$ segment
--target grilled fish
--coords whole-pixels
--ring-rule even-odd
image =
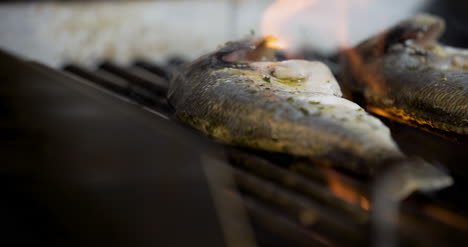
[[[462,135],[468,134],[468,50],[464,50],[446,46],[437,43],[437,39],[442,35],[445,25],[443,20],[437,17],[428,15],[419,15],[405,21],[345,52],[345,71],[340,79],[345,89],[355,95],[363,97],[366,109],[379,115],[395,120],[427,129],[436,129]]]
[[[231,42],[213,53],[204,56],[187,65],[181,71],[170,83],[168,97],[170,104],[174,107],[176,117],[206,134],[226,144],[289,154],[323,160],[361,174],[371,175],[403,160],[407,160],[392,139],[388,128],[378,119],[368,114],[358,105],[343,98],[339,85],[327,66],[321,63],[301,60],[265,61],[264,53],[254,41],[245,40],[238,42]],[[443,187],[451,183],[450,177],[419,159],[417,163],[427,168],[418,181],[424,181],[426,187]],[[249,61],[241,60],[249,57]],[[252,53],[256,59],[252,60]],[[267,56],[266,60],[272,59]]]

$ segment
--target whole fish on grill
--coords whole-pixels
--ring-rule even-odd
[[[341,97],[340,87],[328,67],[321,63],[301,60],[271,61],[270,51],[250,39],[238,42],[231,42],[213,53],[204,56],[187,65],[170,82],[168,97],[170,104],[174,107],[176,117],[206,134],[226,144],[275,152],[280,152],[329,162],[361,174],[371,175],[407,160],[392,139],[388,128],[378,119],[368,114],[358,105]],[[420,173],[406,170],[404,176],[411,177],[417,188],[435,188],[447,186],[452,182],[450,177],[422,160],[416,159],[409,163],[425,171]]]
[[[442,35],[445,25],[443,20],[437,17],[428,15],[417,15],[362,43],[355,48],[345,51],[345,71],[340,81],[344,83],[344,88],[353,94],[363,97],[367,109],[372,112],[394,120],[430,129],[432,128],[448,132],[464,135],[468,134],[468,50],[459,49],[438,44],[437,39]]]

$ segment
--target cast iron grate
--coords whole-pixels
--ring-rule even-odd
[[[373,226],[371,222],[370,197],[366,181],[342,171],[315,165],[290,156],[226,147],[226,152],[237,186],[254,227],[257,238],[261,246],[365,246],[372,242]],[[401,206],[399,218],[399,241],[402,246],[441,246],[468,241],[468,214],[465,200],[461,199],[465,185],[461,182],[447,190],[431,194],[416,194],[404,201]],[[67,65],[62,69],[112,92],[117,96],[125,98],[153,111],[159,115],[173,121],[178,121],[171,118],[171,110],[165,98],[171,76],[184,61],[181,59],[172,59],[164,66],[145,61],[139,61],[130,66],[121,67],[107,61],[92,69],[86,68],[76,65]],[[412,138],[405,126],[386,122],[405,138]],[[465,147],[456,142],[456,148]],[[410,144],[407,152],[413,152]],[[459,179],[466,178],[462,172]]]

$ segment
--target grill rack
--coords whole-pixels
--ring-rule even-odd
[[[259,244],[263,246],[342,246],[365,246],[375,242],[371,220],[372,212],[365,209],[355,203],[351,203],[333,194],[328,183],[327,175],[331,174],[349,187],[361,193],[368,198],[367,183],[341,171],[305,163],[290,157],[286,162],[276,162],[272,155],[250,150],[245,150],[226,146],[226,155],[243,201],[254,227]],[[92,69],[70,64],[63,67],[64,71],[95,84],[118,96],[138,104],[164,118],[178,121],[170,118],[172,111],[165,98],[170,78],[182,61],[177,60],[165,66],[145,61],[137,61],[133,65],[123,67],[109,62],[105,62]],[[402,246],[444,246],[450,243],[462,244],[467,241],[468,225],[464,214],[456,212],[447,207],[444,200],[430,195],[418,194],[404,201],[400,209],[398,239]],[[426,213],[423,209],[428,207],[439,210],[439,215],[446,215],[460,219],[452,222],[445,217],[435,217]],[[386,244],[377,242],[378,246]]]

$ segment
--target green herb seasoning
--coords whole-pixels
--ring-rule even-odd
[[[265,76],[263,77],[263,81],[268,82],[266,83],[271,83],[271,78],[266,76]]]
[[[299,109],[303,114],[307,116],[310,115],[310,114],[308,110],[302,107],[299,108]]]

